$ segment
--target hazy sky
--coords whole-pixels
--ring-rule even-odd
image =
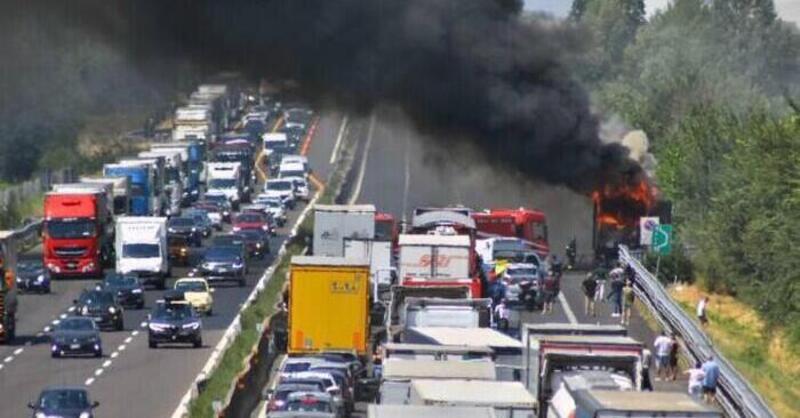
[[[525,0],[526,8],[536,10],[546,11],[557,16],[567,16],[573,0]],[[774,0],[779,16],[785,20],[800,23],[800,0]],[[649,16],[657,10],[666,6],[671,0],[645,0],[647,11]]]

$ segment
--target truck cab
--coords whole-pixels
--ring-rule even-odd
[[[165,179],[166,177],[166,159],[162,156],[159,157],[124,159],[119,162],[125,164],[140,164],[150,167],[152,176],[151,208],[153,208],[152,214],[156,216],[163,216],[169,212],[169,201],[166,189]]]
[[[207,165],[208,173],[207,190],[220,192],[224,194],[232,204],[234,210],[238,210],[239,205],[242,199],[244,186],[241,174],[241,162],[214,162]]]
[[[474,220],[479,234],[485,237],[498,236],[518,238],[524,240],[544,259],[548,257],[550,251],[546,216],[542,211],[535,209],[520,208],[516,209],[489,209],[482,211],[471,212],[471,216]]]
[[[130,214],[138,216],[148,216],[157,212],[157,208],[153,206],[153,202],[154,178],[152,167],[137,161],[132,163],[127,163],[105,164],[103,168],[103,175],[106,177],[128,177],[130,185]]]

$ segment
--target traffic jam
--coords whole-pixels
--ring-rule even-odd
[[[126,323],[129,310],[146,310],[145,329],[150,350],[170,346],[203,347],[203,319],[215,315],[215,293],[228,287],[253,286],[251,271],[260,275],[273,250],[269,241],[286,225],[290,212],[309,200],[308,159],[298,154],[314,117],[314,111],[302,104],[283,105],[277,98],[239,91],[225,84],[203,84],[192,93],[185,104],[175,110],[170,131],[134,155],[103,165],[101,171],[68,184],[57,184],[43,197],[44,218],[41,234],[41,259],[23,254],[11,254],[12,249],[4,248],[4,260],[18,259],[13,280],[5,285],[0,304],[4,320],[0,333],[5,342],[14,341],[18,298],[5,295],[50,293],[54,281],[88,279],[91,284],[81,291],[64,317],[47,330],[51,358],[107,356],[103,334],[140,325]],[[85,385],[46,386],[28,405],[34,417],[92,417],[99,403],[93,401]],[[147,293],[158,294],[155,304],[147,304]]]
[[[535,209],[473,209],[462,207],[416,207],[410,221],[401,226],[394,214],[378,212],[374,205],[315,205],[313,239],[309,254],[292,257],[288,289],[283,298],[288,320],[285,336],[275,335],[286,350],[262,395],[263,403],[258,416],[278,418],[366,416],[372,418],[431,417],[654,417],[721,417],[721,413],[684,393],[645,391],[650,355],[643,342],[630,337],[625,326],[524,320],[539,313],[553,299],[547,283],[561,279],[566,267],[550,254],[545,213]]]

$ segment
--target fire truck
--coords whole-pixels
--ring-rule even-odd
[[[515,209],[490,209],[472,212],[471,216],[474,221],[479,237],[486,238],[497,236],[512,237],[524,240],[542,259],[546,259],[550,252],[546,216],[541,210],[521,208]]]

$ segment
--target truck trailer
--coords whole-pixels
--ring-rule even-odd
[[[376,211],[374,205],[316,205],[314,209],[314,223],[313,254],[319,256],[342,257],[344,253],[346,238],[354,239],[375,239],[375,224],[374,217]]]
[[[341,351],[354,352],[359,355],[367,355],[369,350],[369,261],[338,257],[296,256],[291,259],[289,298],[289,345],[288,350],[289,354],[317,353],[327,351]]]
[[[535,418],[537,406],[536,399],[525,388],[520,382],[465,380],[438,380],[420,379],[412,381],[409,397],[410,405],[416,405],[456,407],[489,407],[493,408],[498,418]]]

